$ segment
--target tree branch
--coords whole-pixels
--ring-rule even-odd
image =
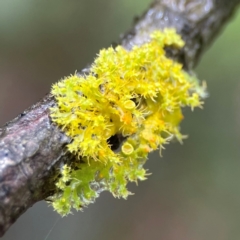
[[[62,164],[70,160],[71,156],[66,152],[64,146],[71,141],[57,126],[52,123],[49,114],[49,108],[56,104],[54,98],[49,94],[42,100],[25,111],[13,120],[0,129],[0,236],[2,236],[5,232],[17,218],[36,202],[45,199],[53,194],[55,189],[53,180]],[[181,50],[167,49],[168,55],[182,63],[185,69],[189,71],[195,66],[199,58],[206,46],[208,46],[227,20],[231,17],[239,2],[238,0],[161,0],[153,3],[143,16],[136,20],[132,30],[126,34],[121,39],[121,43],[125,48],[130,49],[134,45],[141,45],[149,39],[149,35],[153,30],[160,29],[167,27],[175,27],[186,43],[185,47]],[[118,147],[121,143],[123,139],[116,136],[114,144]]]

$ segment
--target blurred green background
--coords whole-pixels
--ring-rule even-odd
[[[7,240],[81,240],[212,240],[240,240],[240,73],[240,16],[236,16],[205,54],[196,70],[200,79],[207,80],[210,96],[206,101],[203,111],[198,109],[193,112],[184,109],[185,119],[182,124],[182,132],[189,135],[182,145],[175,143],[168,145],[161,159],[158,152],[152,154],[146,166],[152,174],[147,181],[141,182],[138,187],[132,185],[128,186],[135,194],[126,201],[115,199],[108,193],[103,193],[96,203],[80,212],[62,218],[43,202],[36,204],[17,220],[2,239]],[[33,1],[29,0],[0,0],[0,125],[11,119],[38,100],[49,91],[51,84],[63,77],[83,68],[87,63],[91,63],[99,49],[108,46],[119,38],[119,34],[129,29],[133,19],[148,7],[150,0],[74,0]]]

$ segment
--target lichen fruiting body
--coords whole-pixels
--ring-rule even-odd
[[[179,124],[183,118],[181,108],[187,106],[193,108],[201,106],[201,99],[204,95],[204,87],[200,86],[198,80],[184,71],[181,64],[174,61],[166,56],[164,48],[168,46],[179,48],[183,47],[184,43],[174,29],[166,29],[162,31],[153,32],[149,41],[141,46],[135,46],[129,51],[120,46],[101,50],[90,68],[90,73],[85,76],[74,74],[55,84],[52,89],[52,93],[55,97],[57,105],[51,109],[51,118],[73,140],[67,147],[70,152],[76,156],[76,160],[61,169],[61,177],[56,184],[58,191],[53,197],[53,206],[60,214],[65,215],[69,213],[72,207],[78,210],[94,201],[101,191],[108,190],[116,197],[126,198],[130,193],[126,187],[129,180],[135,182],[146,179],[146,171],[143,166],[150,151],[161,148],[174,137],[181,141],[183,137],[179,130]],[[113,151],[109,143],[109,138],[117,134],[122,136],[126,139],[118,151]]]

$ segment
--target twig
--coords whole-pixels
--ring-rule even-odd
[[[71,157],[63,148],[70,140],[59,128],[52,123],[49,114],[49,108],[55,105],[53,97],[49,94],[41,101],[31,107],[0,129],[0,236],[2,236],[15,220],[30,207],[38,201],[45,199],[53,194],[55,188],[53,180],[58,168]],[[238,0],[161,0],[153,3],[143,16],[136,20],[132,30],[122,37],[121,43],[125,48],[129,49],[134,45],[140,45],[147,41],[152,30],[161,29],[168,27],[175,27],[186,43],[185,47],[179,51],[168,48],[167,51],[168,55],[182,63],[185,69],[189,71],[195,66],[199,58],[206,46],[208,46],[227,20],[231,17],[239,2]],[[122,138],[116,137],[116,147],[121,144]]]

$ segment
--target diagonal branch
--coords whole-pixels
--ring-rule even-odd
[[[55,99],[49,94],[42,100],[25,111],[13,120],[9,122],[2,128],[0,128],[0,236],[2,236],[5,232],[17,218],[36,202],[45,199],[53,194],[54,190],[54,182],[53,180],[62,164],[72,158],[66,152],[64,147],[70,140],[59,128],[52,123],[49,114],[49,108],[55,105]],[[131,31],[124,35],[121,40],[121,44],[129,50],[133,45],[140,45],[147,41],[151,32],[157,29],[162,29],[166,27],[175,27],[186,43],[185,47],[181,50],[167,49],[167,54],[182,63],[186,70],[190,71],[196,64],[205,47],[208,46],[227,20],[231,17],[239,2],[238,0],[160,0],[153,3],[143,16],[137,19]],[[118,147],[122,143],[122,138],[116,137],[114,144]]]

